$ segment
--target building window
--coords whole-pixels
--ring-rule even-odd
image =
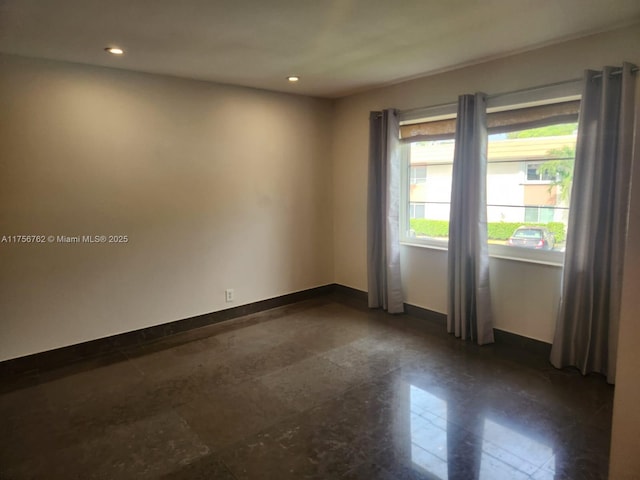
[[[410,219],[414,219],[417,218],[421,219],[426,218],[425,215],[425,203],[415,203],[413,202],[409,204],[410,210]]]
[[[544,164],[537,162],[527,162],[526,167],[526,180],[529,182],[549,182],[554,181],[556,177],[546,170],[539,168]]]
[[[547,223],[553,221],[554,217],[554,209],[549,207],[531,206],[525,206],[524,217],[524,221],[528,223]]]
[[[422,184],[426,183],[427,167],[426,165],[410,165],[410,184],[414,185],[415,184]]]

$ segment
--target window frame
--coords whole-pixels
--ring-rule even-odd
[[[573,81],[499,95],[487,99],[487,113],[519,109],[534,106],[558,103],[575,100],[581,100],[581,85],[579,81]],[[448,240],[440,240],[433,238],[419,238],[409,236],[410,202],[409,195],[410,187],[409,183],[410,167],[410,141],[401,143],[401,173],[400,244],[440,250],[448,251]],[[564,265],[564,251],[545,251],[522,248],[518,249],[505,245],[497,245],[488,243],[489,257],[532,263],[560,266]],[[410,110],[400,116],[401,124],[408,124],[423,121],[433,121],[445,118],[455,118],[457,114],[457,104],[447,104],[438,106]],[[550,184],[549,180],[527,181],[525,172],[525,183]]]
[[[410,245],[448,251],[448,240],[440,240],[436,238],[417,238],[409,235],[410,227],[410,201],[409,197],[410,185],[410,146],[412,142],[404,140],[401,144],[401,150],[400,155],[401,163],[400,210],[400,244],[405,245]],[[451,103],[416,109],[414,109],[400,114],[400,125],[404,124],[419,123],[423,121],[435,121],[457,118],[457,104]]]
[[[557,266],[564,266],[564,250],[539,250],[528,248],[518,248],[511,246],[494,244],[488,243],[488,251],[490,257],[519,261]],[[538,161],[534,160],[525,162],[525,185],[548,185],[552,183],[552,180],[527,180],[527,174],[526,169],[530,163],[542,163]],[[564,98],[551,98],[533,103],[540,105],[558,103],[567,101],[566,97]],[[501,106],[497,108],[488,108],[486,113],[491,113],[495,111],[523,108],[521,105],[515,105],[510,108],[507,106]],[[523,208],[534,207],[538,208],[538,219],[540,214],[540,208],[545,206],[530,206],[524,205]],[[576,94],[569,99],[574,100],[580,100],[582,95]]]
[[[418,238],[410,235],[410,206],[411,204],[409,196],[410,190],[410,170],[411,166],[410,162],[411,142],[405,142],[401,144],[401,191],[400,200],[401,204],[400,213],[400,244],[418,246],[448,251],[448,240],[442,240],[434,237],[430,238]],[[416,203],[422,203],[426,206],[426,202],[413,202]]]

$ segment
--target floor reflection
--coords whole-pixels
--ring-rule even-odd
[[[495,479],[498,471],[504,478],[515,479],[528,479],[544,466],[545,470],[551,473],[555,473],[555,457],[551,447],[533,439],[523,433],[491,419],[485,417],[482,439],[482,452],[480,468],[480,480]]]
[[[410,385],[411,459],[416,466],[434,475],[438,478],[444,480],[448,480],[447,441],[447,405],[445,401],[415,386]]]
[[[461,478],[468,480],[533,480],[555,478],[555,456],[553,448],[538,437],[526,427],[521,429],[516,418],[501,418],[495,415],[478,418],[478,422],[474,422],[475,428],[470,425],[465,428],[459,425],[459,412],[451,411],[446,400],[414,385],[409,385],[410,452],[411,458],[411,469],[422,477],[431,479],[454,480]]]

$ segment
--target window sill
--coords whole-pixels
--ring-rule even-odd
[[[528,258],[516,256],[512,256],[498,253],[491,253],[490,251],[489,256],[492,258],[497,258],[503,260],[505,260],[521,262],[537,264],[555,267],[562,268],[564,263],[563,260],[550,259],[534,258]]]
[[[564,264],[564,258],[553,254],[547,254],[534,250],[529,253],[539,254],[534,257],[527,257],[515,255],[509,255],[508,253],[498,252],[489,252],[490,258],[498,258],[496,259],[520,262],[536,264],[560,268],[562,268]],[[449,247],[427,243],[413,242],[407,240],[403,240],[398,243],[402,246],[414,247],[447,252]],[[543,258],[547,255],[552,258]]]
[[[440,245],[428,243],[417,242],[413,242],[410,240],[402,240],[398,243],[403,246],[423,248],[436,250],[448,252],[448,245]]]

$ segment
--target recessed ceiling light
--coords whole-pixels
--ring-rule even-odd
[[[107,53],[114,55],[122,55],[124,54],[124,50],[120,48],[116,47],[108,47],[104,49]]]
[[[299,76],[293,75],[287,77],[287,80],[292,83],[298,82],[300,80]]]

